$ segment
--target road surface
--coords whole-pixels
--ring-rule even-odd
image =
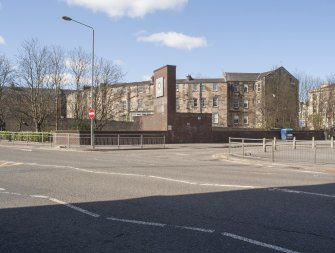
[[[221,252],[284,252],[288,253],[303,252],[335,252],[335,172],[333,168],[323,167],[272,164],[250,160],[244,161],[229,161],[222,159],[223,149],[218,145],[171,145],[166,149],[96,151],[64,150],[42,147],[0,145],[0,252]]]

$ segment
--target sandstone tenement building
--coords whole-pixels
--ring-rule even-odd
[[[335,127],[335,84],[331,84],[327,83],[320,86],[319,88],[311,90],[309,93],[309,99],[307,104],[303,108],[301,113],[302,115],[301,119],[308,124],[306,124],[309,129],[329,129]]]
[[[193,78],[189,75],[184,79],[176,79],[176,109],[177,113],[208,113],[212,114],[212,125],[219,127],[242,128],[261,128],[268,129],[272,128],[289,127],[294,128],[298,126],[298,114],[299,110],[298,93],[299,89],[298,80],[283,67],[280,67],[271,71],[262,73],[226,73],[220,78]],[[104,99],[99,99],[100,96],[98,90],[95,94],[96,98],[95,108],[104,107],[105,111],[107,106],[110,119],[120,121],[133,121],[135,117],[146,115],[150,115],[154,113],[154,105],[153,100],[154,92],[154,80],[147,81],[106,85],[108,90],[104,96]],[[67,97],[67,117],[72,119],[75,115],[73,110],[76,99],[75,92]],[[87,102],[84,108],[83,117],[87,117]],[[110,103],[101,103],[106,97],[110,98]],[[97,110],[97,116],[99,116],[99,110]]]

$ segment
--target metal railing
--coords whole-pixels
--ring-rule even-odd
[[[0,142],[4,143],[17,144],[23,144],[27,145],[31,144],[35,144],[52,145],[52,137],[53,137],[51,133],[41,132],[0,132]]]
[[[332,136],[331,140],[317,141],[313,138],[312,140],[298,140],[294,139],[289,141],[288,140],[266,139],[230,138],[229,139],[229,156],[237,156],[244,159],[253,158],[264,160],[269,160],[273,162],[301,162],[317,164],[335,164],[335,158],[334,139]]]
[[[97,148],[138,148],[159,147],[165,148],[165,135],[145,134],[100,134],[98,133],[94,135],[94,146]],[[88,134],[64,133],[54,133],[53,136],[54,146],[61,146],[69,148],[72,147],[79,147],[91,145],[91,136]]]

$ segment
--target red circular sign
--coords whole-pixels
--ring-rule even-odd
[[[92,108],[90,108],[89,111],[89,118],[92,119],[95,117],[95,110]]]

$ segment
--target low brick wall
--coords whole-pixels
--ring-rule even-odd
[[[244,129],[216,128],[211,131],[206,124],[201,128],[192,126],[192,122],[188,125],[183,126],[183,125],[176,122],[177,124],[173,126],[172,130],[168,131],[95,131],[95,134],[101,137],[111,135],[138,135],[142,134],[147,135],[164,135],[167,144],[170,143],[229,143],[229,137],[240,138],[247,138],[260,139],[264,138],[271,139],[275,138],[280,139],[280,130],[272,130],[268,131],[255,129],[248,130]],[[90,131],[57,131],[56,135],[54,135],[54,143],[59,146],[75,145],[90,145]],[[311,140],[313,136],[317,140],[323,140],[325,139],[323,131],[294,131],[293,133],[297,140]],[[69,139],[63,135],[68,133],[74,135]],[[205,120],[206,123],[209,120]],[[178,126],[178,128],[174,127]]]

